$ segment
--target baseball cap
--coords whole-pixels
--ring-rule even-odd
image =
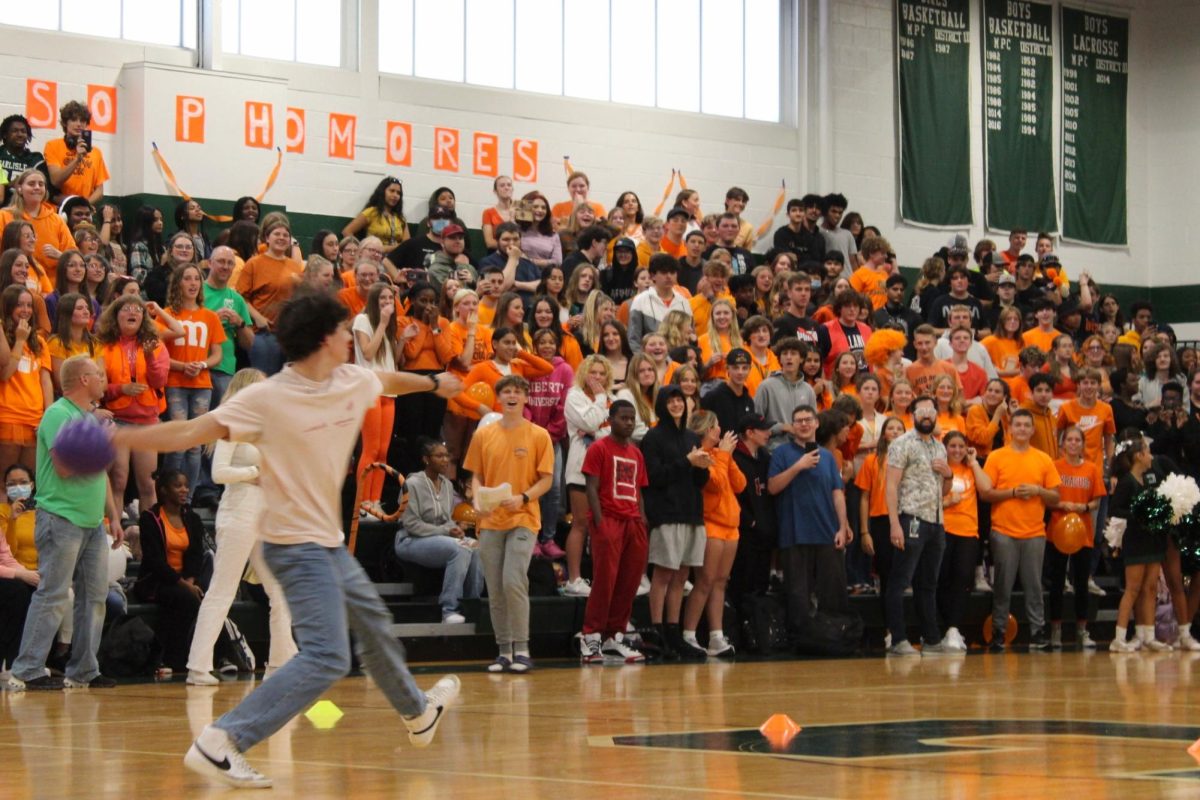
[[[452,223],[446,226],[440,235],[444,238],[456,236],[465,236],[465,231],[461,226]]]
[[[736,427],[737,433],[742,433],[748,430],[771,430],[773,426],[762,414],[754,413],[743,415],[739,420]]]
[[[748,351],[742,348],[733,348],[726,356],[726,366],[745,365],[751,364],[751,357]]]

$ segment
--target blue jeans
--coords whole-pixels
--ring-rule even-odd
[[[73,641],[65,675],[73,680],[86,683],[100,674],[96,655],[100,642],[108,593],[107,566],[108,543],[103,527],[81,528],[53,513],[38,507],[35,519],[35,543],[39,558],[40,583],[31,600],[22,637],[20,654],[12,666],[12,675],[26,681],[43,676],[45,663],[55,636],[67,611],[68,591],[73,584],[75,592]]]
[[[552,487],[539,500],[542,524],[541,531],[538,538],[540,543],[545,543],[554,539],[561,509],[563,469],[564,463],[564,441],[558,441],[553,444],[554,460],[554,469]]]
[[[934,644],[941,641],[937,618],[936,591],[946,536],[942,525],[917,519],[907,514],[901,514],[899,519],[904,535],[904,550],[895,549],[891,573],[885,597],[885,614],[893,645],[906,641],[907,635],[903,607],[903,593],[911,585],[913,589],[913,599],[924,644]]]
[[[343,546],[328,548],[312,543],[285,545],[263,543],[263,557],[283,589],[293,620],[293,633],[300,652],[213,725],[227,733],[241,751],[246,750],[276,732],[291,719],[311,706],[331,685],[349,672],[351,666],[350,633],[354,634],[357,653],[374,681],[400,715],[409,717],[421,714],[427,705],[424,693],[417,687],[405,663],[403,646],[392,631],[393,618],[358,561]]]
[[[284,362],[282,351],[274,334],[268,331],[257,331],[248,356],[252,366],[269,376],[278,372],[282,369]]]
[[[478,598],[482,590],[483,579],[477,550],[461,546],[455,538],[445,535],[417,536],[406,535],[402,538],[398,535],[395,545],[395,552],[400,559],[433,569],[444,568],[443,584],[439,600],[443,616],[457,610],[461,597]]]
[[[167,410],[171,421],[184,421],[198,417],[209,411],[212,394],[212,390],[208,388],[169,387],[166,388]],[[169,453],[164,456],[164,465],[169,468],[182,470],[188,479],[189,495],[194,492],[199,483],[201,463],[202,446],[196,446],[185,451]]]

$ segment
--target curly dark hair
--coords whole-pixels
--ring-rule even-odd
[[[285,357],[290,361],[302,360],[318,350],[326,338],[336,332],[338,328],[349,316],[349,310],[332,295],[314,292],[299,292],[282,305],[276,324],[276,337]]]

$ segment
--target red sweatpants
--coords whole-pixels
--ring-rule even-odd
[[[641,519],[626,519],[604,516],[600,525],[592,525],[591,548],[593,560],[593,575],[590,594],[587,601],[583,625],[583,634],[599,633],[606,638],[625,631],[640,582],[646,570],[648,555],[648,537],[646,528]]]

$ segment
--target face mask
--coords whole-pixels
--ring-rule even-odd
[[[28,499],[31,497],[33,488],[31,484],[24,484],[7,487],[7,494],[10,502]]]
[[[811,280],[811,287],[814,289],[819,289],[823,285],[821,280],[819,278],[815,278]]]
[[[435,220],[431,222],[431,231],[436,234],[440,235],[444,229],[448,226],[449,222],[448,220]]]

